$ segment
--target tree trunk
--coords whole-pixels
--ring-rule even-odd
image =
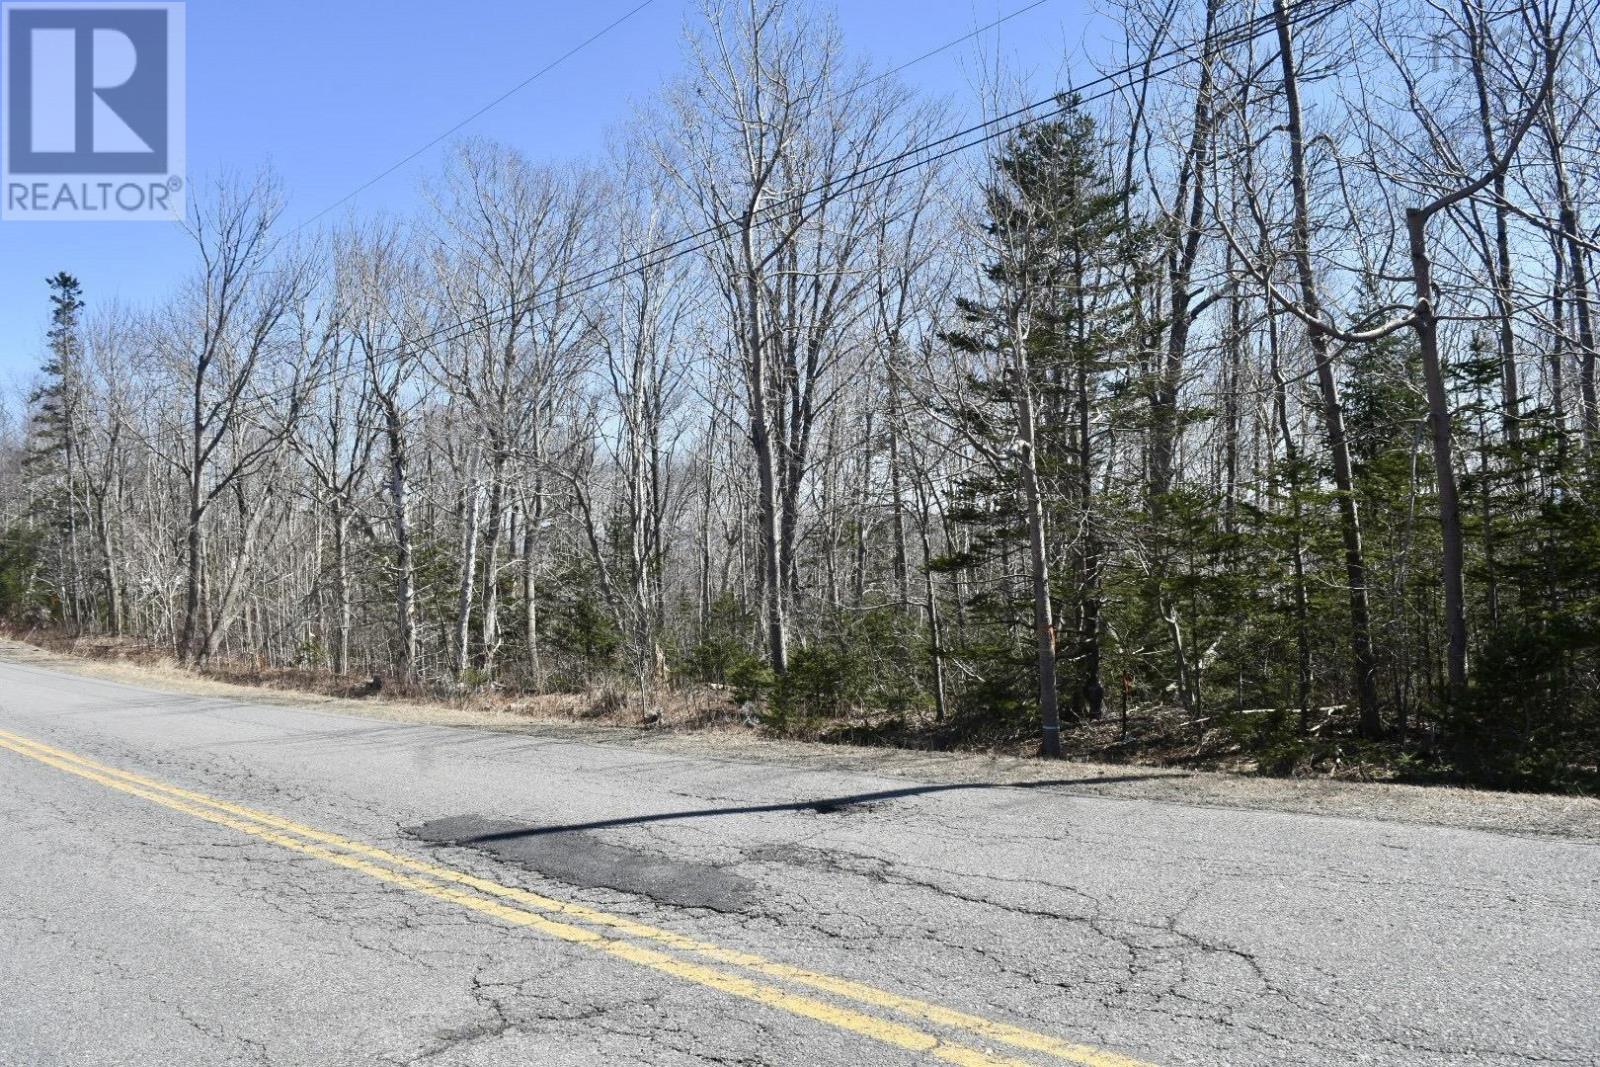
[[[1195,312],[1191,309],[1193,272],[1198,256],[1205,216],[1207,169],[1214,123],[1212,106],[1215,27],[1222,5],[1221,0],[1206,0],[1203,53],[1188,146],[1184,153],[1174,210],[1183,212],[1167,254],[1169,299],[1166,346],[1155,369],[1151,393],[1150,468],[1150,495],[1158,502],[1170,492],[1175,475],[1176,449],[1181,430],[1178,405],[1190,331]]]
[[[544,683],[538,632],[537,546],[538,528],[542,511],[542,494],[538,494],[524,524],[522,552],[522,575],[528,666],[531,672],[533,688],[542,692]]]
[[[1407,209],[1406,221],[1416,303],[1414,326],[1421,352],[1438,495],[1438,509],[1443,551],[1442,583],[1447,643],[1446,656],[1448,699],[1453,705],[1461,699],[1466,690],[1468,638],[1464,590],[1464,547],[1457,485],[1452,458],[1452,419],[1439,346],[1426,228],[1429,216],[1423,209]]]
[[[1494,293],[1498,353],[1501,365],[1502,425],[1506,440],[1515,453],[1520,441],[1520,392],[1513,326],[1512,270],[1509,241],[1509,218],[1506,174],[1502,171],[1493,179],[1494,207],[1493,253],[1488,264]],[[1471,66],[1478,103],[1479,125],[1486,157],[1493,159],[1498,155],[1493,125],[1493,108],[1485,70],[1484,37],[1487,27],[1480,24],[1472,5],[1462,0],[1463,23],[1469,35]],[[1518,484],[1524,480],[1520,458],[1515,456]]]
[[[1571,274],[1571,294],[1567,301],[1577,327],[1577,352],[1579,367],[1579,397],[1583,442],[1591,460],[1600,446],[1600,404],[1596,392],[1596,340],[1590,300],[1586,249],[1584,245],[1578,212],[1564,164],[1561,136],[1556,127],[1553,104],[1547,107],[1545,125],[1550,148],[1556,187],[1561,234],[1566,246],[1566,262]]]
[[[788,665],[787,634],[781,564],[778,507],[771,443],[765,419],[756,419],[752,427],[752,440],[757,458],[760,499],[760,524],[763,573],[763,591],[767,621],[770,666],[776,674],[786,673]]]
[[[778,492],[778,474],[771,430],[767,381],[767,343],[763,320],[765,300],[756,263],[752,214],[747,212],[742,227],[746,270],[744,279],[749,316],[745,373],[747,381],[751,423],[751,442],[756,456],[760,498],[759,506],[763,564],[763,589],[767,622],[769,662],[774,673],[781,676],[788,670],[788,650]]]
[[[389,456],[389,492],[395,543],[395,574],[394,595],[399,647],[396,668],[398,676],[408,683],[416,679],[417,641],[414,572],[409,503],[408,464],[403,428],[398,410],[391,397],[384,399],[386,433]]]
[[[478,535],[480,522],[481,490],[476,474],[476,456],[470,461],[462,508],[456,636],[456,653],[455,674],[459,680],[466,674],[470,663],[471,643],[471,617],[477,566]]]
[[[348,674],[350,637],[352,619],[351,586],[348,553],[348,519],[341,504],[333,508],[334,573],[336,622],[333,666],[335,674],[342,677]]]
[[[248,501],[242,487],[234,483],[239,514],[240,542],[227,568],[220,596],[216,597],[204,631],[200,656],[202,663],[210,661],[239,611],[238,606],[245,588],[262,526],[271,512],[272,482],[278,472],[275,466],[266,476],[267,489],[255,500]]]
[[[888,408],[887,417],[889,440],[889,467],[894,548],[894,570],[903,611],[912,612],[910,579],[902,482],[901,437],[902,429],[899,408],[899,388],[892,354],[888,377]]]
[[[943,722],[948,714],[945,678],[942,621],[939,609],[938,595],[931,564],[931,549],[928,534],[928,515],[924,504],[923,509],[923,521],[918,524],[923,558],[923,573],[929,626],[934,688],[936,721]]]
[[[1309,330],[1337,494],[1351,619],[1351,654],[1362,736],[1376,739],[1382,731],[1377,692],[1376,662],[1371,639],[1368,579],[1353,472],[1342,407],[1327,333],[1314,325]],[[1285,0],[1273,0],[1291,145],[1291,181],[1294,203],[1294,251],[1303,308],[1310,320],[1322,321],[1322,305],[1310,254],[1309,198],[1304,149],[1304,134],[1289,17]]]
[[[1297,673],[1296,697],[1301,732],[1309,728],[1312,681],[1312,665],[1308,599],[1305,564],[1303,507],[1299,450],[1294,439],[1288,413],[1288,391],[1280,360],[1279,335],[1275,317],[1269,312],[1268,324],[1270,373],[1274,381],[1274,411],[1279,431],[1283,438],[1285,451],[1284,465],[1290,502],[1291,539],[1290,550],[1293,575],[1293,596],[1296,626]]]
[[[111,636],[120,637],[123,631],[123,616],[124,610],[120,584],[121,580],[117,565],[110,525],[110,521],[105,502],[105,495],[103,491],[97,499],[97,520],[103,557],[103,575],[107,588],[108,606],[108,629]]]
[[[180,662],[192,666],[196,656],[196,641],[198,634],[204,562],[203,553],[202,511],[198,501],[198,485],[192,490],[186,540],[186,582],[184,618],[178,651]]]
[[[1080,642],[1079,655],[1083,665],[1081,696],[1088,719],[1095,722],[1102,718],[1104,709],[1104,691],[1101,675],[1101,591],[1099,533],[1095,522],[1093,476],[1093,447],[1089,374],[1086,363],[1081,356],[1077,372],[1077,390],[1079,493],[1082,516],[1082,535],[1080,587]],[[1079,321],[1084,321],[1080,308]]]
[[[1013,371],[1019,444],[1020,473],[1026,499],[1031,585],[1042,730],[1042,755],[1058,759],[1062,754],[1056,673],[1056,637],[1051,598],[1043,494],[1036,462],[1036,427],[1031,381],[1026,350],[1026,333],[1018,322],[1013,327]]]
[[[498,447],[491,468],[487,514],[484,521],[483,569],[481,602],[479,663],[486,677],[492,675],[499,642],[499,573],[499,552],[504,520],[504,478],[505,460]]]

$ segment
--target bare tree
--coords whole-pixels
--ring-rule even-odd
[[[308,367],[287,333],[295,309],[308,299],[312,273],[310,260],[290,253],[279,254],[270,234],[281,208],[275,181],[263,176],[252,183],[220,182],[210,198],[194,197],[190,231],[201,259],[201,270],[165,324],[164,355],[172,364],[185,393],[188,416],[186,447],[173,458],[186,479],[188,492],[186,531],[187,584],[179,655],[187,662],[208,659],[234,597],[225,596],[208,627],[201,624],[206,522],[213,504],[245,479],[277,463],[299,416]]]
[[[796,552],[815,432],[833,401],[835,377],[854,354],[850,330],[864,313],[865,269],[877,206],[870,164],[914,142],[915,115],[903,88],[847,64],[832,20],[807,18],[791,0],[717,1],[704,8],[707,30],[692,43],[695,72],[669,98],[674,135],[656,142],[657,156],[685,192],[690,215],[719,237],[704,253],[721,298],[725,324],[735,341],[759,488],[762,584],[769,659],[775,673],[788,669],[789,607],[802,584]]]
[[[478,666],[491,671],[500,643],[499,608],[502,540],[516,488],[516,462],[524,440],[537,439],[549,417],[551,401],[575,371],[588,343],[585,293],[575,283],[577,262],[588,252],[595,186],[587,176],[533,166],[518,153],[491,144],[473,143],[461,147],[445,179],[440,219],[443,230],[435,242],[435,269],[448,307],[465,325],[451,344],[433,348],[432,372],[462,402],[481,438],[486,462],[480,560],[476,544],[469,556],[481,569],[481,606],[478,639]],[[467,536],[475,541],[479,535],[477,493],[469,490]],[[470,615],[472,573],[465,570],[461,617]],[[464,667],[467,653],[463,648],[457,660]]]

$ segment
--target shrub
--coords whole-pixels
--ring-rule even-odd
[[[872,608],[858,614],[843,615],[835,619],[827,636],[795,649],[789,657],[789,671],[774,684],[769,712],[774,725],[783,727],[812,718],[835,718],[851,712],[904,712],[927,701],[922,675],[927,659],[924,642],[906,613],[886,608]]]

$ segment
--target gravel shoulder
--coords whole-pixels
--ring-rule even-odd
[[[1186,806],[1269,811],[1452,828],[1600,844],[1600,798],[1485,791],[1450,787],[1350,782],[1325,779],[1285,779],[1078,761],[1052,762],[1001,755],[923,751],[816,743],[759,737],[737,726],[684,730],[624,727],[556,718],[538,718],[513,710],[487,710],[416,701],[357,700],[225,683],[177,669],[84,659],[42,649],[20,641],[0,639],[0,660],[178,694],[219,698],[246,704],[277,705],[387,722],[507,732],[581,744],[626,746],[673,755],[862,774],[927,783],[1047,783],[1063,793]]]

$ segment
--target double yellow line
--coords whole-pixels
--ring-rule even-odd
[[[420,894],[585,947],[701,986],[772,1007],[889,1045],[965,1067],[1020,1067],[1032,1061],[993,1051],[996,1046],[1090,1067],[1153,1067],[1139,1060],[908,997],[851,980],[819,973],[699,940],[575,903],[564,901],[416,859],[120,769],[1,729],[0,748],[99,784]],[[988,1048],[962,1043],[887,1016],[891,1013],[984,1042]],[[823,1000],[762,979],[774,979],[846,1001]]]

